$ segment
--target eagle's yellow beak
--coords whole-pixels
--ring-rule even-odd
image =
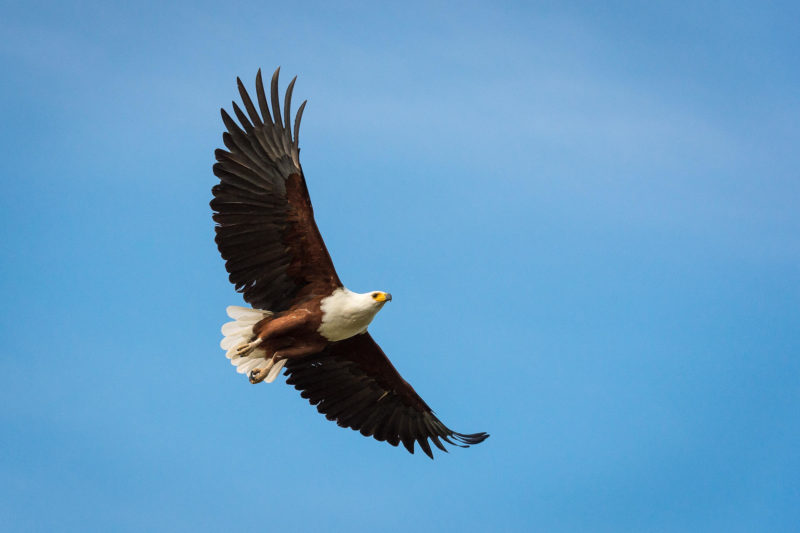
[[[377,301],[382,302],[391,301],[392,297],[390,293],[380,292],[373,298]]]

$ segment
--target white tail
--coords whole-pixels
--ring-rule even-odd
[[[241,355],[237,353],[239,349],[247,346],[255,337],[253,330],[254,325],[263,319],[272,316],[273,312],[236,306],[228,306],[226,311],[229,317],[235,320],[222,325],[223,339],[220,343],[221,348],[226,350],[226,356],[237,369],[239,374],[249,374],[253,369],[270,370],[265,381],[270,383],[274,381],[285,364],[285,360],[281,360],[273,365],[272,354],[268,355],[264,349],[257,346],[250,351]]]

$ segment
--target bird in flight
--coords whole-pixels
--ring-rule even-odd
[[[233,101],[232,107],[239,124],[222,108],[221,113],[226,130],[222,137],[226,149],[216,149],[213,171],[221,182],[213,187],[212,209],[218,247],[232,282],[252,308],[229,306],[226,313],[234,320],[223,325],[221,346],[238,372],[247,375],[251,383],[272,382],[284,368],[288,383],[330,420],[397,447],[400,442],[413,454],[415,442],[429,457],[434,458],[429,440],[440,450],[447,451],[442,442],[462,447],[478,444],[488,437],[486,433],[462,434],[449,429],[401,376],[366,329],[392,295],[383,291],[356,293],[343,286],[318,229],[299,158],[299,126],[306,102],[300,104],[292,127],[290,108],[296,76],[286,88],[282,112],[278,89],[279,67],[272,76],[269,102],[259,69],[256,79],[256,103],[252,101],[240,79],[236,81],[244,110]]]

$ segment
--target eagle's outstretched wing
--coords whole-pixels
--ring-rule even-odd
[[[272,77],[271,88],[272,115],[268,105],[259,69],[256,79],[256,95],[260,115],[241,82],[237,77],[238,88],[247,114],[233,101],[232,106],[241,128],[223,108],[221,115],[228,132],[223,133],[223,142],[228,150],[215,150],[217,162],[212,169],[221,182],[212,189],[214,197],[211,203],[216,223],[216,241],[231,281],[253,307],[278,312],[287,309],[303,297],[330,293],[341,284],[316,224],[299,158],[298,138],[300,122],[306,101],[299,107],[292,132],[290,112],[291,97],[296,77],[286,89],[283,117],[278,98],[278,68]]]
[[[397,371],[368,332],[334,343],[316,355],[286,361],[287,383],[301,391],[301,396],[305,398],[330,420],[336,421],[339,426],[351,428],[380,441],[386,441],[396,447],[400,442],[413,454],[415,441],[428,456],[433,457],[428,438],[441,450],[447,451],[441,441],[463,447],[480,443],[490,435],[485,433],[463,434],[452,431],[437,418],[431,409]]]

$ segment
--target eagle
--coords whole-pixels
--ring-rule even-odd
[[[222,108],[221,115],[226,130],[221,137],[226,149],[216,149],[213,171],[220,182],[213,187],[211,206],[215,223],[215,240],[231,282],[251,307],[229,306],[226,313],[234,320],[223,325],[221,346],[238,372],[248,376],[250,383],[273,382],[283,368],[288,381],[327,419],[394,446],[401,444],[413,455],[415,443],[432,459],[431,443],[446,453],[444,443],[465,448],[486,440],[488,433],[461,434],[450,429],[440,421],[429,406],[401,376],[367,330],[374,317],[393,296],[384,290],[357,294],[342,284],[317,226],[299,156],[299,126],[307,101],[300,104],[292,126],[290,111],[295,78],[287,86],[281,111],[278,84],[280,67],[273,73],[268,101],[259,68],[255,82],[255,104],[238,77],[237,83],[244,110],[234,101],[231,106],[239,124]]]

